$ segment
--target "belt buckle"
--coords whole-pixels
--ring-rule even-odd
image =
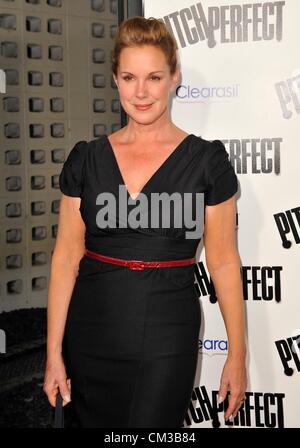
[[[145,266],[143,262],[144,261],[138,260],[129,260],[129,268],[132,270],[144,270]]]

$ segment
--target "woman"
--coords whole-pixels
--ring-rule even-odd
[[[201,318],[199,302],[194,284],[194,258],[201,236],[186,238],[187,227],[136,225],[137,215],[135,208],[140,201],[145,208],[139,209],[139,217],[154,217],[159,209],[146,201],[155,193],[196,193],[204,195],[205,206],[201,210],[205,223],[204,241],[207,266],[217,293],[229,340],[229,351],[222,375],[219,393],[220,403],[230,391],[230,400],[224,419],[236,414],[243,401],[246,387],[244,317],[239,257],[235,243],[235,194],[237,190],[237,179],[221,141],[210,142],[180,129],[172,122],[168,105],[170,97],[178,82],[179,72],[175,41],[162,22],[153,18],[133,17],[122,23],[116,37],[112,69],[122,105],[128,116],[128,124],[117,132],[89,141],[78,141],[68,156],[60,176],[61,200],[58,233],[52,259],[48,301],[48,326],[47,357],[44,390],[53,407],[58,389],[64,398],[64,406],[69,402],[72,388],[72,404],[82,427],[181,427],[191,399],[198,358],[198,340]],[[105,200],[112,197],[121,208],[114,208],[111,201],[105,228]],[[161,263],[155,268],[131,260],[154,261]],[[176,265],[161,266],[166,260]],[[124,212],[124,196],[128,207]],[[165,201],[162,208],[168,210]],[[182,265],[175,264],[181,259]]]

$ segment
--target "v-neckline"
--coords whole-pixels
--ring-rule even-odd
[[[182,147],[183,143],[187,141],[193,134],[189,134],[184,137],[161,164],[148,179],[141,189],[138,193],[134,199],[128,190],[127,185],[126,185],[121,171],[115,154],[111,143],[109,139],[107,134],[105,134],[106,139],[111,153],[113,157],[114,163],[118,172],[120,179],[125,187],[127,196],[133,201],[136,201],[154,179],[158,175],[171,159],[179,150]]]

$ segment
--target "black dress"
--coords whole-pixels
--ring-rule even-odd
[[[182,426],[191,400],[198,358],[198,340],[201,318],[200,304],[194,282],[195,265],[135,270],[82,256],[68,311],[63,346],[67,374],[71,381],[71,394],[72,404],[81,426],[86,427],[162,427],[174,428]],[[59,180],[60,190],[68,196],[81,197],[80,213],[86,225],[85,248],[105,255],[126,259],[151,260],[169,260],[189,258],[195,256],[200,239],[185,239],[185,227],[148,227],[121,226],[101,228],[97,225],[96,216],[100,208],[96,200],[99,193],[110,192],[118,198],[119,185],[125,185],[115,156],[107,135],[88,141],[80,141],[75,144],[64,164]],[[238,189],[237,178],[224,146],[218,139],[210,142],[190,133],[173,151],[141,190],[148,198],[151,193],[194,192],[204,193],[205,205],[214,205],[231,197]],[[116,220],[119,224],[121,220],[116,211]]]

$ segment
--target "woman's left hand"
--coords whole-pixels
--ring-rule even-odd
[[[218,395],[218,399],[220,404],[226,397],[228,392],[230,392],[229,406],[226,411],[224,416],[225,420],[229,419],[232,415],[233,419],[237,414],[245,399],[245,394],[247,386],[247,378],[245,362],[245,358],[239,359],[233,359],[228,356],[223,368],[220,383],[220,387]]]

